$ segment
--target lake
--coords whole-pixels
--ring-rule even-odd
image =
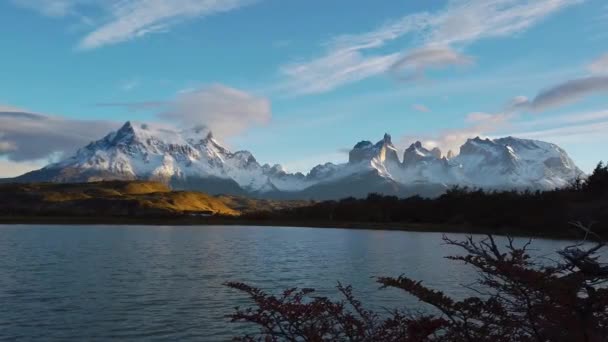
[[[219,226],[190,227],[108,226],[50,226],[0,225],[0,340],[60,340],[89,341],[115,339],[138,341],[169,340],[192,341],[227,341],[237,332],[248,328],[230,322],[225,317],[236,305],[245,306],[249,303],[243,295],[222,285],[225,281],[242,281],[276,294],[289,287],[315,287],[320,295],[336,297],[336,283],[352,284],[359,299],[375,309],[394,308],[399,305],[417,308],[419,303],[396,290],[380,290],[372,277],[407,275],[460,298],[467,293],[460,285],[471,283],[476,274],[467,267],[443,258],[460,251],[442,244],[441,234],[407,232],[333,229]],[[541,253],[551,253],[569,242],[537,239],[533,246]]]

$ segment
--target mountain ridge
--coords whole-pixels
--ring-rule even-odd
[[[556,145],[541,141],[509,137],[497,139],[472,138],[463,144],[458,155],[449,152],[445,156],[438,148],[428,149],[420,142],[412,143],[404,152],[401,158],[388,133],[376,143],[365,140],[358,142],[349,153],[348,162],[341,164],[325,163],[312,168],[307,174],[286,172],[281,165],[260,164],[250,151],[231,152],[218,141],[210,130],[202,126],[180,131],[143,124],[135,124],[128,121],[119,129],[87,145],[68,158],[12,179],[15,182],[85,182],[107,180],[150,180],[163,182],[178,190],[199,190],[214,194],[228,194],[287,199],[331,199],[351,196],[360,197],[372,192],[401,196],[418,195],[431,197],[440,195],[446,189],[455,185],[493,189],[551,189],[565,186],[583,174],[563,149]]]

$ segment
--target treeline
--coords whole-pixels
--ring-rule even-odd
[[[308,206],[272,212],[261,212],[245,216],[249,219],[260,221],[291,221],[310,222],[315,221],[377,223],[389,224],[437,224],[469,227],[490,230],[508,229],[550,235],[565,234],[572,229],[570,223],[574,221],[589,225],[597,233],[608,237],[608,165],[600,163],[588,178],[578,180],[566,188],[549,191],[490,191],[456,187],[449,190],[440,197],[432,199],[423,198],[418,196],[401,199],[396,197],[371,194],[364,199],[348,198],[337,201],[328,201],[316,203]]]

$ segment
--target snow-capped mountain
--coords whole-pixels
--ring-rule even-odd
[[[494,140],[477,138],[468,140],[460,149],[460,153],[454,160],[462,170],[463,180],[480,187],[531,188],[548,189],[565,186],[578,177],[582,177],[583,173],[562,148],[554,144],[535,140],[520,139],[512,137],[508,137]]]
[[[201,190],[211,193],[227,193],[279,198],[336,198],[350,196],[364,196],[371,191],[404,196],[418,194],[433,196],[454,185],[490,188],[547,189],[563,186],[582,174],[564,150],[553,144],[510,137],[494,140],[470,139],[462,146],[457,157],[450,153],[445,156],[436,148],[429,150],[418,141],[406,149],[401,160],[389,134],[377,143],[362,140],[350,150],[348,163],[338,165],[330,163],[316,166],[307,174],[286,172],[280,165],[260,165],[249,151],[232,152],[220,144],[207,128],[196,128],[179,132],[165,128],[127,122],[122,128],[80,149],[74,156],[16,178],[17,181],[38,181],[73,182],[115,179],[145,179],[162,181],[177,189]]]
[[[208,129],[202,127],[179,132],[165,128],[127,122],[122,128],[80,149],[74,156],[21,177],[28,178],[50,178],[49,180],[62,182],[79,181],[90,181],[112,179],[145,179],[162,181],[179,188],[187,188],[204,190],[213,183],[212,188],[219,187],[219,192],[241,193],[275,191],[294,191],[304,189],[307,185],[303,174],[287,174],[280,165],[271,166],[259,164],[251,153],[247,151],[231,152],[219,143]]]

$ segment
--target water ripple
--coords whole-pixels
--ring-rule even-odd
[[[362,300],[375,308],[418,305],[417,301],[390,290],[380,291],[372,276],[407,274],[454,295],[465,294],[457,285],[468,282],[473,275],[472,271],[442,258],[454,251],[441,244],[440,234],[300,228],[210,227],[0,226],[0,340],[79,341],[101,341],[112,339],[131,341],[224,341],[248,327],[229,323],[225,316],[236,306],[245,306],[249,303],[243,295],[223,286],[224,281],[244,281],[274,292],[295,286],[317,288],[319,295],[336,296],[336,281],[352,284]],[[541,250],[552,251],[564,242],[542,241],[535,246]]]

